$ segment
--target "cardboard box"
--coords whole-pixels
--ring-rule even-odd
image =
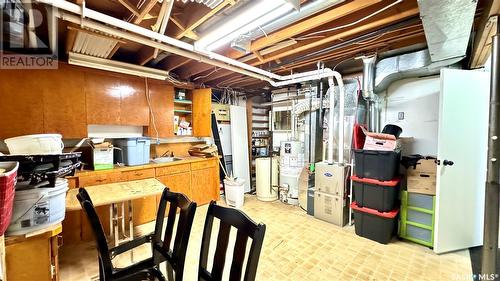
[[[365,141],[363,149],[366,150],[390,151],[394,151],[396,148],[397,144],[396,139],[394,135],[378,133],[371,133],[367,132]]]
[[[436,181],[437,165],[434,159],[423,159],[418,161],[416,167],[409,167],[407,171],[407,191],[409,192],[425,194],[430,195],[436,195]]]
[[[411,175],[419,175],[420,173],[429,174],[434,174],[434,176],[437,172],[437,165],[435,161],[435,159],[422,159],[417,162],[417,163],[415,167],[409,167],[408,170],[408,174]]]
[[[105,143],[98,144],[94,144],[92,148],[92,161],[94,170],[100,170],[111,169],[114,167],[113,162],[114,164],[113,158],[114,154],[113,152],[114,150],[113,145],[107,142],[103,142]]]

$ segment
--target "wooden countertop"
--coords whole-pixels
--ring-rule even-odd
[[[115,169],[99,170],[89,170],[77,171],[75,177],[105,173],[119,172],[124,171],[137,170],[162,167],[186,164],[197,162],[205,161],[218,160],[214,157],[205,158],[192,156],[188,156],[186,157],[182,157],[182,160],[180,160],[164,163],[158,163],[150,162],[149,164],[134,166],[121,166],[115,165]],[[67,177],[70,178],[72,177]]]
[[[155,178],[131,181],[99,185],[89,186],[85,188],[89,194],[95,207],[109,204],[123,202],[140,198],[161,194],[165,188],[165,186]],[[66,211],[71,211],[80,210],[81,206],[76,196],[78,189],[70,189],[66,196]]]
[[[62,232],[62,223],[58,223],[58,224],[48,226],[48,227],[31,232],[22,235],[10,236],[6,236],[5,239],[5,244],[6,246],[17,243],[21,242],[31,237],[37,236],[44,237],[52,237]]]

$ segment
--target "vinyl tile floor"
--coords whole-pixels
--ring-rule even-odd
[[[357,236],[352,225],[341,228],[307,215],[300,207],[285,205],[279,201],[265,202],[257,200],[255,196],[246,195],[243,211],[255,221],[266,224],[266,234],[257,274],[257,280],[298,280],[302,281],[341,280],[457,280],[472,280],[472,269],[468,250],[438,255],[429,248],[409,242],[396,239],[385,245]],[[83,243],[78,245],[63,246],[60,251],[60,281],[95,280],[98,273],[97,254],[93,243]],[[202,233],[207,205],[198,207],[191,235],[187,254],[184,281],[196,280]],[[149,247],[145,246],[133,251],[134,262],[151,255]],[[131,262],[131,253],[125,253],[114,259],[115,266],[122,266]],[[151,232],[155,225],[151,223],[138,227],[137,234]],[[228,245],[234,244],[234,230]],[[229,251],[226,261],[231,259],[232,255]],[[219,229],[214,223],[214,231]],[[212,235],[212,239],[216,240],[216,235]]]

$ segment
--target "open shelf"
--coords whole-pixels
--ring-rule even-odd
[[[190,110],[178,109],[174,109],[174,113],[181,113],[186,114],[190,114],[193,112]]]
[[[181,104],[192,104],[192,101],[190,100],[186,100],[176,99],[175,98],[174,103]]]

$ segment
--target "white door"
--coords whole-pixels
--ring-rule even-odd
[[[467,248],[482,245],[483,241],[484,195],[486,176],[488,124],[489,108],[489,73],[478,71],[472,71],[449,69],[442,69],[441,74],[441,85],[438,142],[438,159],[441,163],[437,167],[437,187],[434,249],[435,253],[443,253]]]
[[[231,137],[232,159],[233,176],[236,177],[241,178],[245,180],[245,192],[249,192],[250,190],[251,183],[249,163],[248,142],[247,121],[246,107],[230,105],[231,127]]]

